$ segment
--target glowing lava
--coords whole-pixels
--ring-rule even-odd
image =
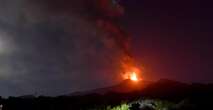
[[[138,81],[138,78],[136,73],[134,72],[133,71],[130,75],[129,79],[133,81]]]
[[[125,80],[128,79],[132,81],[138,81],[142,79],[138,76],[138,73],[137,73],[133,71],[134,72],[127,72],[127,73],[123,75],[123,77]]]

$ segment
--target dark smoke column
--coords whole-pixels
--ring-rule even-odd
[[[140,71],[136,68],[135,63],[130,51],[130,37],[127,32],[122,29],[121,28],[116,21],[118,17],[122,16],[124,13],[124,9],[118,2],[118,0],[96,0],[98,10],[100,11],[99,14],[99,16],[97,18],[97,24],[100,28],[110,34],[107,36],[109,37],[112,39],[113,39],[120,51],[120,57],[119,61],[120,61],[119,65],[120,67],[119,72],[125,75],[126,73],[136,71],[134,72],[138,72]]]

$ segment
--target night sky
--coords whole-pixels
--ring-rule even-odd
[[[213,82],[213,72],[212,68],[213,64],[213,43],[212,32],[213,18],[213,8],[210,1],[204,0],[120,0],[121,7],[117,8],[118,4],[115,0],[111,0],[111,4],[104,5],[103,9],[95,2],[91,2],[91,0],[0,0],[0,96],[16,96],[29,94],[48,95],[53,96],[67,94],[72,92],[92,89],[112,85],[122,81],[118,72],[119,59],[124,50],[124,44],[129,40],[121,38],[107,37],[115,34],[104,30],[96,24],[101,24],[100,21],[109,21],[121,28],[124,33],[130,37],[130,51],[137,64],[143,67],[142,75],[145,80],[157,80],[162,78],[166,78],[186,82],[193,82],[208,83]],[[113,7],[113,10],[103,10]]]
[[[213,37],[213,32],[212,28],[213,22],[213,14],[212,16],[213,7],[211,6],[212,2],[207,0],[161,0],[157,1],[153,0],[125,0],[126,9],[127,13],[123,21],[126,22],[126,27],[132,34],[134,39],[132,43],[133,45],[134,53],[144,66],[146,70],[146,78],[152,79],[167,78],[187,82],[213,82],[213,72],[212,68],[213,64],[213,50],[212,52],[213,44],[212,45]]]

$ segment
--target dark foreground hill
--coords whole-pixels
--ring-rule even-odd
[[[111,106],[120,104],[123,101],[129,102],[134,101],[138,99],[157,99],[166,100],[172,102],[179,102],[183,100],[186,100],[196,106],[195,110],[200,109],[207,109],[211,110],[213,97],[213,84],[188,84],[170,80],[160,80],[156,82],[143,81],[135,82],[129,80],[125,80],[119,84],[114,86],[103,88],[82,92],[74,93],[62,96],[54,97],[47,97],[43,96],[35,97],[32,96],[28,97],[10,97],[7,99],[1,99],[0,103],[4,105],[4,110],[61,110],[76,110],[83,109],[92,108],[96,106],[111,105]]]

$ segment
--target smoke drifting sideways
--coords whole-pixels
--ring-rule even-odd
[[[10,34],[6,37],[12,42],[8,42],[9,45],[13,45],[12,47],[4,46],[5,49],[10,48],[11,52],[7,54],[0,53],[0,59],[4,59],[0,61],[1,68],[0,74],[1,84],[5,85],[0,87],[0,94],[4,96],[13,95],[20,95],[37,93],[44,95],[59,95],[77,91],[101,87],[113,84],[120,80],[120,73],[128,67],[132,67],[134,64],[133,58],[131,56],[129,43],[130,39],[128,34],[121,29],[117,21],[124,13],[124,8],[115,0],[20,0],[15,2],[12,0],[0,1],[1,9],[8,13],[0,12],[0,30]]]

